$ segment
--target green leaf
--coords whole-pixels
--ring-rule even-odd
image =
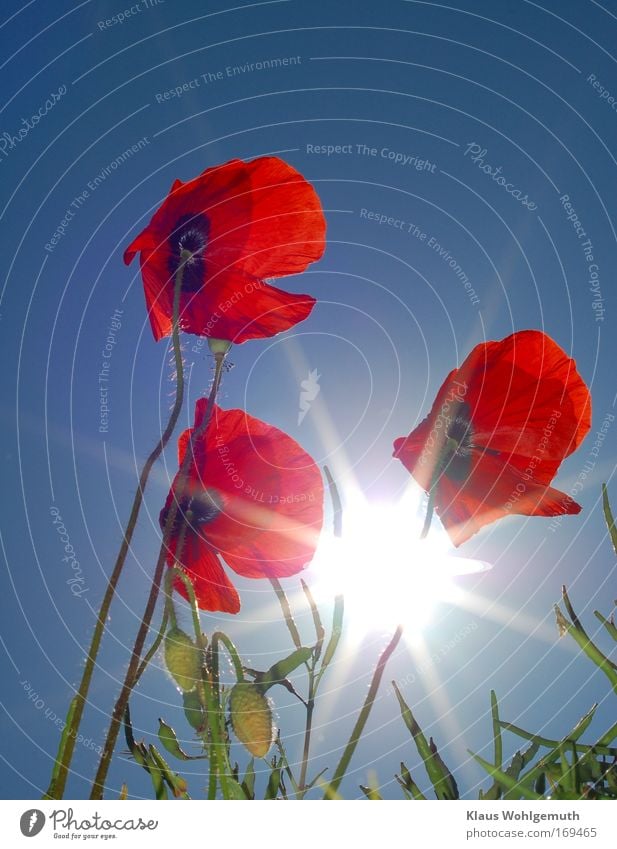
[[[273,685],[280,682],[284,679],[299,666],[307,662],[311,657],[314,649],[306,647],[300,647],[285,659],[278,662],[260,676],[258,682],[263,693]]]
[[[228,776],[226,780],[227,791],[228,793],[228,798],[232,800],[248,800],[244,790],[238,781]]]
[[[306,784],[305,791],[306,792],[314,787],[320,780],[324,774],[328,771],[328,767],[323,768],[313,779]]]
[[[183,777],[173,771],[161,755],[153,744],[149,744],[148,750],[153,768],[155,769],[151,771],[152,775],[156,770],[160,771],[161,776],[170,788],[175,798],[186,799],[191,799],[187,792],[187,782]]]
[[[559,748],[562,774],[561,783],[561,787],[569,794],[573,794],[577,793],[576,780],[576,774],[577,758],[575,744],[572,744],[572,764],[568,763],[566,752],[566,745],[561,742]]]
[[[498,705],[497,699],[495,691],[490,690],[492,722],[493,726],[494,746],[494,764],[498,769],[502,769],[503,753],[503,749],[500,724],[499,720]]]
[[[281,781],[281,771],[280,766],[274,766],[270,775],[264,799],[271,800],[276,799]]]
[[[324,795],[323,798],[327,800],[342,800],[343,798],[339,793],[332,783],[319,779],[318,784],[319,788],[323,791]]]
[[[406,796],[410,800],[417,800],[426,801],[426,798],[421,791],[413,779],[408,769],[402,761],[400,767],[400,775],[394,776],[402,788]]]
[[[586,633],[572,609],[565,587],[562,587],[562,596],[573,621],[569,622],[563,615],[559,607],[555,604],[555,610],[560,633],[568,633],[588,657],[608,678],[615,693],[617,694],[617,667],[593,642]]]
[[[134,737],[130,715],[130,707],[127,703],[124,716],[124,728],[125,736],[128,748],[136,763],[140,765],[146,772],[150,773],[149,762],[149,754],[144,742],[136,742]]]
[[[584,714],[571,731],[561,741],[555,740],[528,732],[509,722],[504,721],[500,721],[500,725],[503,729],[507,730],[524,739],[535,742],[540,746],[556,751],[561,743],[576,742],[588,728],[592,721],[598,706],[595,703],[586,714]],[[612,754],[612,750],[607,747],[600,748],[607,748],[607,754]],[[590,747],[584,746],[585,749]]]
[[[135,754],[136,759],[146,770],[149,774],[154,788],[155,794],[157,800],[164,800],[168,799],[168,795],[162,771],[143,744],[138,744],[140,748],[143,745],[143,751],[139,748],[139,755]]]
[[[523,752],[517,751],[505,771],[506,775],[515,780],[519,779],[521,773],[525,767],[536,755],[540,748],[537,743],[533,743]],[[506,791],[503,795],[504,799],[520,798],[516,795],[512,795],[511,791]],[[526,786],[531,788],[532,778],[528,779],[524,777],[523,782]]]
[[[255,781],[256,776],[254,766],[254,760],[252,757],[249,762],[241,785],[247,799],[254,799]]]
[[[433,761],[439,768],[442,775],[446,776],[445,781],[447,785],[447,794],[446,798],[451,799],[459,799],[459,794],[457,785],[453,776],[439,754],[439,753],[432,737],[429,737],[429,747],[433,756]]]
[[[428,742],[409,707],[404,700],[395,682],[392,682],[399,704],[402,717],[415,742],[417,750],[421,757],[438,799],[449,800],[459,798],[457,785],[452,775],[439,755],[432,738]]]
[[[607,747],[617,736],[617,723],[616,723],[608,729],[601,737],[598,741],[598,745],[602,746],[606,745]],[[617,758],[617,751],[614,756]]]
[[[72,726],[74,716],[79,699],[76,695],[70,702],[56,757],[53,768],[49,786],[42,799],[55,799],[56,785],[65,756],[65,751],[70,739],[69,731]]]
[[[537,777],[534,783],[534,791],[543,797],[546,792],[546,774],[542,771]]]
[[[486,770],[489,775],[507,791],[511,791],[526,799],[535,800],[543,798],[532,790],[528,788],[521,782],[520,783],[479,756],[470,751],[469,754]]]
[[[604,516],[615,554],[617,555],[617,528],[610,504],[606,484],[602,484],[602,495]]]
[[[313,651],[315,661],[317,661],[320,656],[325,636],[325,630],[320,617],[319,611],[309,588],[302,578],[300,582],[310,607],[316,634],[316,639],[317,641]]]
[[[613,640],[617,641],[617,628],[612,617],[608,620],[598,611],[594,611],[594,614],[598,620],[602,623]]]
[[[324,465],[324,470],[328,484],[333,511],[333,532],[335,537],[340,537],[342,534],[342,506],[340,497],[337,486],[332,476],[328,467]]]
[[[617,770],[614,763],[606,770],[605,775],[609,790],[613,793],[613,798],[617,798]]]
[[[206,757],[205,755],[197,756],[191,756],[184,752],[180,746],[174,729],[166,723],[163,719],[159,718],[159,728],[158,733],[159,739],[166,750],[180,760],[188,761],[189,760],[202,759]]]
[[[344,597],[338,594],[335,598],[331,635],[325,650],[319,674],[320,677],[332,660],[337,649],[342,633],[344,610]]]
[[[515,752],[505,772],[510,778],[517,779],[525,767],[537,754],[540,747],[537,743],[533,743],[524,750],[524,752]],[[503,798],[505,799],[518,798],[518,796],[511,797],[508,790],[495,781],[491,788],[480,796],[481,799],[494,800]],[[530,780],[526,783],[530,786]]]
[[[380,794],[378,789],[361,785],[359,785],[361,790],[368,800],[383,800]]]

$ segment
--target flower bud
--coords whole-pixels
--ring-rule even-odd
[[[239,682],[232,688],[230,696],[230,714],[234,733],[252,755],[260,758],[266,755],[273,741],[274,733],[272,714],[268,700],[257,685],[247,682]]]
[[[172,677],[181,689],[186,692],[194,690],[199,679],[202,662],[202,652],[189,636],[179,628],[171,628],[165,637],[164,648],[165,662],[168,670]]]

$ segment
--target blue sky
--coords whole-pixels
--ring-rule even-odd
[[[568,492],[591,460],[594,465],[577,497],[584,511],[552,528],[549,520],[512,518],[488,529],[465,545],[459,554],[494,564],[491,571],[458,580],[467,592],[483,599],[472,612],[442,603],[424,633],[427,654],[438,658],[429,674],[413,647],[401,646],[387,676],[410,682],[402,690],[468,794],[475,797],[482,775],[465,750],[486,751],[490,740],[489,689],[497,690],[505,718],[556,737],[566,733],[593,702],[599,702],[598,734],[612,721],[606,682],[555,633],[552,610],[564,583],[594,633],[593,608],[608,614],[615,594],[615,558],[603,528],[599,484],[612,478],[616,455],[614,267],[617,259],[615,126],[617,2],[471,2],[444,4],[390,0],[377,4],[291,0],[258,3],[142,2],[121,23],[122,3],[4,3],[1,32],[4,84],[0,115],[2,327],[3,565],[2,796],[34,799],[46,785],[59,732],[53,718],[64,716],[135,489],[137,470],[159,434],[174,392],[168,347],[150,337],[137,267],[125,268],[121,254],[178,177],[185,180],[225,160],[277,153],[301,171],[320,193],[328,221],[328,246],[322,261],[282,285],[319,299],[310,319],[285,336],[234,348],[219,403],[242,408],[290,433],[318,460],[338,472],[344,498],[354,486],[372,502],[395,502],[409,482],[401,464],[391,458],[392,442],[423,418],[444,377],[479,342],[526,328],[542,328],[574,357],[593,394],[593,432],[560,471],[556,484]],[[148,486],[146,505],[112,616],[82,733],[94,743],[78,746],[68,795],[85,796],[110,706],[145,599],[157,549],[157,517],[176,463],[172,444]],[[333,766],[347,734],[393,623],[367,627],[353,659],[342,659],[317,711],[316,767]],[[371,772],[387,796],[399,797],[392,776],[403,759],[422,785],[422,771],[391,694],[385,687],[342,792],[352,798]],[[240,617],[204,616],[204,628],[225,627],[249,662],[264,668],[290,648],[284,627],[272,615],[270,587],[238,579],[243,605]],[[160,668],[152,667],[132,700],[137,732],[151,739],[161,714],[188,740],[177,693]],[[183,425],[211,377],[211,362],[197,337],[185,337],[185,355],[190,381]],[[301,708],[283,691],[273,697],[296,758],[300,751]],[[109,776],[112,788],[127,780],[132,797],[150,794],[146,773],[118,757]],[[317,369],[321,393],[298,426],[300,382]],[[64,557],[52,516],[60,514],[81,567],[80,582]],[[101,433],[99,376],[103,360],[109,364],[109,428]],[[375,556],[374,583],[382,588],[388,572]],[[500,168],[510,192],[480,166]],[[299,622],[310,639],[309,617],[300,611]],[[202,784],[195,774],[190,789],[199,798]]]

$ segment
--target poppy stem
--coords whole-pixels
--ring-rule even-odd
[[[330,781],[323,799],[336,798],[338,789],[348,767],[364,729],[377,695],[378,690],[388,661],[400,641],[404,628],[399,624],[390,642],[379,657],[363,707],[331,781]]]
[[[218,631],[212,634],[211,643],[213,647],[213,651],[219,652],[219,643],[223,643],[231,659],[236,677],[237,682],[244,682],[244,669],[236,648],[230,638],[222,632]]]
[[[332,635],[319,671],[316,674],[316,665],[321,653],[325,633],[315,604],[307,586],[301,581],[312,611],[316,629],[317,641],[314,652],[312,664],[308,667],[308,687],[304,741],[300,775],[297,793],[298,798],[303,799],[309,788],[306,784],[311,742],[313,714],[318,687],[328,662],[328,653],[331,659],[339,638]],[[333,512],[333,535],[338,538],[342,537],[343,519],[342,504],[338,488],[328,466],[324,466],[324,471],[329,488]],[[342,596],[337,596],[335,602],[335,612],[342,603]]]
[[[225,722],[221,707],[219,680],[219,641],[224,643],[232,658],[238,679],[243,681],[243,668],[235,646],[222,632],[215,632],[212,636],[209,649],[212,659],[211,668],[206,672],[202,666],[201,690],[199,696],[203,707],[207,713],[210,733],[210,768],[208,797],[212,799],[216,797],[217,784],[220,782],[223,798],[229,798],[227,777],[232,772],[228,759],[225,735]],[[182,582],[186,590],[191,610],[195,640],[203,651],[206,647],[206,641],[202,633],[198,606],[193,586],[189,578],[177,564],[169,570],[165,578],[165,588],[169,598],[172,592],[174,579]]]
[[[427,537],[431,524],[434,511],[434,489],[430,488],[428,495],[427,510],[422,530],[420,535],[420,539],[424,539]]]
[[[302,641],[295,623],[289,602],[285,592],[277,578],[271,577],[270,582],[278,599],[288,629],[296,648],[302,648]]]
[[[170,622],[172,628],[176,626],[176,622],[171,616],[173,607],[165,605],[160,627],[156,637],[144,658],[135,676],[135,684],[138,682],[149,663],[156,653],[164,638],[168,622]]]
[[[306,782],[312,732],[312,723],[315,704],[316,687],[315,684],[315,672],[314,667],[309,670],[308,694],[307,698],[305,730],[301,768],[298,785],[298,798],[303,799],[307,791]]]
[[[190,257],[190,252],[182,251],[181,263],[175,275],[172,326],[172,342],[177,378],[176,396],[170,417],[164,432],[147,459],[141,471],[129,518],[118,555],[101,604],[85,664],[80,684],[69,711],[70,718],[67,722],[54,767],[51,781],[44,798],[51,799],[63,798],[70,765],[97,657],[111,605],[127,556],[143,500],[144,492],[151,470],[171,438],[181,412],[184,396],[184,377],[179,324],[180,300],[185,264]]]
[[[135,641],[122,689],[112,712],[110,725],[91,791],[90,800],[102,800],[105,782],[128,699],[135,682],[135,677],[160,590],[168,551],[168,544],[178,511],[179,505],[186,482],[195,443],[206,429],[210,421],[222,375],[225,353],[216,353],[215,358],[215,373],[205,413],[201,423],[193,432],[180,469],[176,494],[170,505],[163,533],[163,537],[149,595],[143,617]]]

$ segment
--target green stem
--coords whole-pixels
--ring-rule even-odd
[[[496,769],[502,770],[503,754],[503,745],[497,699],[495,691],[491,690],[490,695],[494,742],[494,762]]]
[[[222,374],[225,354],[215,354],[216,367],[214,378],[203,420],[199,427],[194,430],[179,473],[176,497],[172,500],[166,521],[161,545],[150,592],[140,627],[138,631],[122,689],[112,712],[110,725],[92,788],[90,798],[94,800],[102,799],[106,779],[127,702],[130,694],[160,590],[168,551],[168,544],[177,514],[193,453],[193,445],[206,429],[210,420]]]
[[[277,596],[289,631],[296,648],[302,648],[302,642],[297,627],[295,623],[287,597],[278,579],[274,578],[270,578],[270,582]]]
[[[149,663],[152,659],[164,639],[168,621],[171,621],[172,627],[176,627],[175,621],[171,619],[168,607],[166,606],[164,610],[160,627],[156,637],[151,647],[145,656],[136,673],[133,687],[136,685]]]
[[[221,723],[221,713],[218,682],[218,640],[214,634],[211,643],[211,656],[216,659],[210,672],[212,681],[202,679],[200,700],[208,715],[210,739],[209,754],[209,764],[210,770],[208,786],[208,799],[215,799],[219,778],[223,795],[227,798],[227,773],[231,772],[224,748],[226,744],[220,731],[225,727]],[[169,570],[165,578],[165,588],[170,600],[174,580],[179,579],[185,586],[191,611],[193,627],[196,641],[204,649],[205,643],[201,630],[198,606],[192,582],[178,565]],[[232,653],[239,660],[235,646],[231,643]]]
[[[388,661],[400,641],[403,631],[403,627],[399,625],[387,647],[383,651],[378,661],[363,707],[331,781],[325,794],[324,799],[332,798],[336,794],[351,760],[369,717],[373,705]]]
[[[217,774],[214,765],[215,760],[214,747],[214,743],[211,741],[209,752],[209,768],[210,766],[208,785],[208,800],[216,800],[217,778]]]
[[[299,798],[302,799],[307,792],[306,781],[309,759],[310,746],[312,733],[312,722],[315,703],[315,683],[314,666],[309,671],[309,678],[308,693],[306,711],[306,719],[301,770],[299,778]]]
[[[184,378],[180,336],[179,319],[180,299],[185,262],[190,254],[184,250],[181,256],[181,264],[175,276],[172,327],[172,340],[177,378],[176,396],[168,423],[162,435],[143,466],[122,543],[102,601],[78,690],[74,698],[70,721],[67,725],[59,750],[53,777],[45,796],[49,799],[63,799],[66,783],[80,724],[110,608],[127,556],[143,500],[145,488],[152,468],[171,438],[182,409],[184,394]]]
[[[280,754],[282,763],[286,773],[288,776],[293,790],[296,796],[300,796],[300,787],[296,781],[289,763],[285,748],[282,742],[279,731],[277,735],[276,744]]]
[[[228,759],[225,735],[225,722],[221,706],[219,679],[219,638],[215,639],[213,634],[210,646],[210,654],[212,661],[210,671],[211,681],[204,682],[204,692],[210,729],[210,764],[209,793],[213,793],[212,799],[216,797],[217,778],[220,785],[223,799],[230,799],[228,777],[231,773],[231,769]]]
[[[173,582],[176,578],[183,583],[187,591],[191,613],[193,627],[196,639],[200,645],[202,640],[201,624],[199,618],[199,610],[196,599],[193,585],[189,577],[185,573],[180,566],[176,565],[173,568],[169,569],[165,577],[165,590],[171,608],[173,608],[172,594],[173,592]],[[187,527],[185,523],[183,530]]]
[[[211,641],[214,651],[218,653],[219,649],[219,642],[223,643],[229,654],[233,664],[237,681],[242,683],[244,680],[244,671],[243,666],[235,646],[228,636],[222,632],[216,631],[212,636]]]
[[[420,539],[426,538],[430,529],[431,524],[434,511],[434,490],[432,487],[428,495],[427,510],[422,530],[420,535]]]
[[[316,634],[316,642],[313,652],[312,661],[308,669],[308,692],[306,706],[306,718],[303,751],[299,784],[299,798],[303,798],[307,791],[306,780],[309,758],[313,716],[319,679],[315,672],[317,663],[321,655],[325,636],[325,632],[317,606],[310,590],[306,584],[301,578],[301,584],[305,594],[311,610]],[[334,481],[332,480],[327,467],[324,467],[331,487],[335,487]],[[340,500],[338,506],[338,512],[340,516]]]

